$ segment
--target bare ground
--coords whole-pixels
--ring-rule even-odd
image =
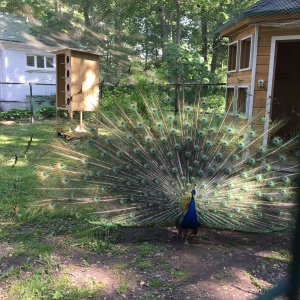
[[[288,276],[288,264],[290,260],[291,232],[287,231],[269,234],[250,234],[237,232],[202,229],[198,236],[189,238],[190,245],[185,245],[182,237],[178,235],[174,228],[123,228],[119,240],[107,251],[100,253],[81,247],[66,247],[67,239],[66,235],[57,235],[46,237],[37,236],[37,242],[44,242],[55,246],[52,254],[55,258],[55,262],[52,266],[53,276],[60,277],[62,273],[67,274],[73,285],[80,288],[91,282],[100,287],[98,291],[87,298],[80,299],[178,299],[213,299],[217,300],[248,299],[255,299],[259,293],[274,286],[281,279]],[[3,274],[13,266],[23,266],[25,262],[33,264],[35,269],[39,268],[44,263],[42,256],[35,257],[24,254],[20,255],[12,255],[16,247],[12,240],[0,241],[0,269]],[[8,292],[12,283],[16,280],[23,280],[31,276],[34,270],[30,270],[11,277],[4,276],[0,277],[0,299],[9,299]],[[66,296],[57,299],[72,299],[72,295]],[[25,226],[20,230],[25,232],[31,229]],[[56,299],[50,298],[45,296],[45,299]]]

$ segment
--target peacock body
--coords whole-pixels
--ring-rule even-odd
[[[257,115],[250,120],[243,119],[239,113],[231,114],[231,103],[225,112],[216,105],[213,109],[204,101],[196,99],[193,104],[187,105],[182,99],[177,114],[172,113],[172,105],[169,110],[164,110],[159,99],[154,97],[150,100],[142,97],[142,105],[130,104],[126,111],[116,103],[114,112],[109,114],[99,111],[98,117],[99,131],[92,127],[87,134],[87,138],[78,143],[56,141],[51,150],[51,157],[55,157],[55,162],[48,166],[41,164],[38,168],[38,173],[43,185],[41,189],[46,193],[40,205],[48,205],[57,209],[62,205],[84,205],[92,208],[88,218],[94,224],[105,226],[168,226],[179,222],[181,228],[185,229],[200,225],[215,228],[264,233],[285,229],[293,219],[294,204],[293,199],[294,194],[293,179],[298,173],[298,152],[297,136],[284,143],[280,137],[275,136],[270,139],[269,146],[262,145],[263,136],[275,131],[278,124],[271,126],[267,133],[260,133],[253,130],[252,124],[261,120],[261,116]],[[186,214],[192,215],[187,222]],[[191,199],[194,203],[191,209]]]

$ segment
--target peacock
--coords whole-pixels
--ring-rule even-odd
[[[200,226],[205,227],[257,233],[266,233],[286,229],[293,221],[293,214],[296,209],[293,199],[295,193],[294,182],[298,171],[300,154],[297,135],[285,141],[275,133],[284,121],[272,122],[259,113],[248,120],[243,114],[233,110],[234,99],[226,103],[226,109],[222,106],[220,100],[214,105],[199,96],[189,102],[182,97],[175,112],[170,97],[161,97],[154,95],[147,97],[141,95],[139,102],[120,105],[116,100],[113,111],[98,110],[91,127],[87,127],[83,138],[71,141],[55,140],[45,161],[41,160],[36,170],[41,183],[42,199],[35,203],[40,207],[48,207],[54,210],[73,205],[77,210],[76,215],[80,217],[80,207],[91,208],[86,217],[91,224],[99,226],[176,226],[179,233],[183,233],[186,239],[189,230],[196,234]],[[267,132],[261,129],[266,122],[270,122]],[[263,142],[268,134],[268,143]]]

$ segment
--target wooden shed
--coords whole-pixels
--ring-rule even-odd
[[[99,55],[86,52],[74,49],[68,48],[56,51],[55,50],[56,58],[56,110],[66,110],[69,112],[71,123],[73,119],[73,112],[78,111],[80,114],[80,122],[79,126],[82,130],[82,112],[87,111],[96,111],[99,99]],[[56,131],[60,131],[58,127]]]
[[[226,100],[227,106],[233,98],[232,112],[238,112],[243,114],[245,118],[250,119],[260,111],[264,114],[266,120],[264,124],[254,120],[253,126],[267,132],[269,124],[269,119],[273,120],[283,117],[289,117],[288,123],[276,133],[286,137],[299,129],[300,125],[300,11],[300,0],[261,0],[219,28],[220,36],[229,38],[228,53],[228,70]],[[267,144],[267,135],[262,143]]]

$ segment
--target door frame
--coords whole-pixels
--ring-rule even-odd
[[[265,134],[263,140],[263,145],[267,147],[268,141],[268,134],[266,134],[269,129],[269,122],[271,109],[272,101],[272,97],[273,91],[275,70],[276,60],[276,47],[277,41],[300,40],[300,35],[290,35],[286,36],[273,36],[271,39],[270,59],[269,64],[268,85],[267,91],[266,106],[266,110],[264,128],[264,132]]]

